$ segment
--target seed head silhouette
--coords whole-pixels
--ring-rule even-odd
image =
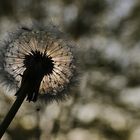
[[[35,102],[39,98],[43,98],[47,97],[47,100],[51,100],[56,99],[56,100],[63,99],[67,95],[63,91],[68,87],[72,80],[74,76],[75,70],[74,58],[73,53],[73,46],[64,39],[62,33],[56,29],[54,29],[35,27],[28,28],[26,27],[21,27],[17,32],[12,35],[12,39],[5,44],[5,52],[2,53],[3,57],[2,61],[5,63],[1,64],[1,68],[0,72],[4,74],[3,75],[2,79],[12,81],[10,82],[6,82],[19,89],[15,95],[17,96],[20,92],[19,86],[26,89],[26,100]]]

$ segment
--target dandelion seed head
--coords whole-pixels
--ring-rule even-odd
[[[21,85],[22,80],[22,76],[25,70],[28,69],[33,69],[38,71],[38,73],[43,75],[42,81],[41,81],[38,94],[39,94],[39,97],[44,97],[44,96],[53,98],[57,100],[57,96],[63,96],[64,94],[63,90],[64,91],[71,82],[73,78],[75,70],[74,58],[73,53],[73,47],[62,37],[60,32],[55,30],[56,31],[45,29],[33,28],[29,29],[24,27],[24,28],[19,29],[19,30],[9,42],[5,44],[5,52],[1,53],[3,56],[3,64],[1,64],[1,68],[0,73],[3,73],[4,76],[2,78],[9,81],[11,78],[11,82],[9,82],[14,88],[18,89]]]

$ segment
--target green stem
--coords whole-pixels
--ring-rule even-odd
[[[0,126],[0,139],[1,139],[5,132],[8,127],[13,119],[17,112],[24,100],[26,96],[25,91],[26,88],[23,88],[21,87],[18,92],[20,92],[17,97],[17,98],[11,108],[6,116]]]

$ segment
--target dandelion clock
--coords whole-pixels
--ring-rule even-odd
[[[7,84],[9,88],[16,90],[16,100],[0,127],[0,139],[14,117],[16,113],[25,98],[28,102],[32,101],[35,102],[38,100],[43,99],[47,101],[51,101],[54,100],[58,101],[66,98],[70,94],[66,90],[70,86],[73,81],[75,72],[75,64],[74,49],[74,45],[65,39],[65,35],[53,27],[34,26],[29,28],[26,27],[22,27],[15,32],[11,34],[8,40],[1,46],[0,75],[1,83],[6,86]]]

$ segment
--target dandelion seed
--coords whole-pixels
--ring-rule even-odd
[[[6,74],[3,74],[3,79],[9,81],[7,80],[12,79],[10,83],[14,88],[17,87],[17,89],[23,84],[26,79],[31,86],[28,90],[27,97],[26,99],[29,101],[36,101],[38,97],[41,98],[46,96],[48,100],[63,98],[66,94],[63,92],[66,88],[71,82],[74,74],[75,69],[73,53],[72,49],[72,45],[69,45],[67,41],[64,40],[59,31],[55,30],[42,29],[38,28],[34,29],[35,28],[29,29],[24,27],[19,30],[5,46],[6,50],[3,54],[3,59],[4,63],[1,67],[1,71]],[[18,91],[15,95],[18,96]]]

